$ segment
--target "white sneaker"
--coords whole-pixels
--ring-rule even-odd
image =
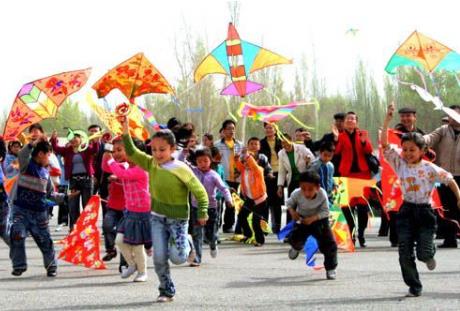
[[[133,281],[136,282],[146,282],[148,278],[148,276],[146,272],[138,272],[138,273],[134,279]]]
[[[326,276],[328,280],[335,280],[336,278],[336,271],[334,270],[330,270],[326,271]]]
[[[218,249],[216,245],[215,249],[211,249],[210,252],[210,254],[212,258],[216,258],[218,253]]]
[[[137,269],[136,268],[135,266],[129,266],[126,268],[127,267],[122,267],[122,269],[121,278],[124,279],[128,278],[135,273]]]
[[[55,231],[55,232],[59,232],[62,231],[63,227],[63,226],[64,225],[60,224],[56,226]]]
[[[187,263],[191,264],[195,262],[194,261],[196,257],[196,252],[194,248],[193,240],[191,235],[189,234],[187,238],[188,241],[190,245],[191,249],[187,259]]]

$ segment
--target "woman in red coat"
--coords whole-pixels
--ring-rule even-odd
[[[353,112],[348,112],[345,117],[344,126],[344,131],[340,133],[336,132],[334,134],[337,142],[335,154],[341,158],[337,169],[340,176],[365,179],[371,179],[371,173],[367,163],[366,156],[372,153],[373,148],[367,132],[358,128],[358,116]],[[366,247],[365,243],[364,232],[367,226],[368,220],[368,206],[366,201],[362,198],[355,197],[350,199],[350,204],[351,208],[347,207],[342,209],[352,235],[355,227],[353,214],[357,211],[358,219],[358,239],[361,247]],[[355,239],[353,234],[353,241]]]

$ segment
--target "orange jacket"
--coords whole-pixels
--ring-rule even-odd
[[[250,199],[254,200],[256,204],[260,204],[267,199],[267,195],[265,183],[264,178],[264,172],[262,167],[260,167],[252,156],[248,156],[246,159],[248,166],[246,169],[245,165],[240,161],[239,156],[236,162],[236,167],[241,174],[241,189],[244,195]]]

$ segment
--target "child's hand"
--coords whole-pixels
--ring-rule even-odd
[[[279,186],[277,192],[278,197],[281,198],[283,197],[284,187]]]
[[[305,225],[309,225],[318,220],[318,219],[317,215],[312,215],[314,216],[307,217],[302,219],[302,223]]]
[[[105,151],[103,155],[104,158],[108,161],[114,158],[113,157],[113,156],[111,152],[107,151]]]
[[[331,127],[331,132],[332,132],[334,136],[334,140],[337,141],[339,135],[339,131],[336,125],[334,124],[332,124]]]
[[[390,122],[392,120],[395,109],[395,106],[393,101],[388,107],[387,112],[385,119],[386,122]]]
[[[202,226],[206,225],[207,219],[208,218],[201,218],[197,220],[197,223],[201,226]]]
[[[301,217],[297,212],[293,210],[289,210],[290,213],[293,220],[297,222],[298,221],[302,218]]]
[[[114,182],[118,180],[118,178],[114,175],[110,175],[108,178],[108,179],[110,182]]]

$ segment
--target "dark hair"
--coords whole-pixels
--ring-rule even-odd
[[[260,139],[257,137],[252,137],[250,138],[249,138],[247,142],[248,144],[252,141],[256,141],[260,142]]]
[[[51,145],[48,141],[40,140],[33,149],[32,153],[31,154],[32,158],[36,157],[37,156],[39,152],[47,153],[52,152],[52,147]]]
[[[267,128],[265,127],[269,125],[273,126],[274,125],[270,122],[264,122],[263,125],[264,128]]]
[[[320,153],[324,151],[330,152],[334,152],[335,150],[335,146],[333,142],[324,141],[326,142],[322,142],[319,149]]]
[[[97,125],[98,124],[93,124],[89,126],[87,130],[89,131],[90,130],[94,128],[98,128],[99,132],[100,131],[102,130],[101,126]]]
[[[403,144],[405,142],[413,142],[416,146],[422,150],[426,151],[427,147],[427,145],[423,137],[420,133],[414,132],[408,132],[410,133],[406,133],[402,134],[401,139],[401,144]]]
[[[460,105],[451,105],[449,108],[456,110],[460,110]]]
[[[305,182],[306,183],[311,183],[316,185],[320,185],[320,177],[318,173],[313,171],[308,171],[301,173],[299,177],[299,183]]]
[[[22,143],[20,141],[16,140],[12,141],[9,142],[7,148],[9,153],[10,151],[11,153],[11,148],[15,145],[19,145],[17,146],[22,147]]]
[[[302,132],[307,131],[302,127],[298,128],[294,131],[297,132]]]
[[[345,113],[341,112],[334,114],[333,118],[335,119],[333,120],[344,120],[345,116]]]
[[[194,156],[195,160],[196,160],[200,157],[208,157],[212,162],[212,153],[210,149],[209,148],[205,148],[203,149],[199,149],[195,151]]]
[[[345,117],[349,115],[354,115],[355,116],[357,121],[358,121],[358,117],[356,113],[353,111],[348,111],[345,116]]]
[[[221,156],[221,154],[218,148],[214,146],[214,147],[209,148],[211,155],[213,158],[217,156]]]
[[[292,137],[287,133],[283,133],[284,139],[283,140],[289,139],[287,140],[292,140]]]
[[[208,140],[213,141],[214,138],[212,134],[208,133],[205,133],[203,136],[207,138]]]
[[[119,143],[123,143],[123,140],[121,136],[117,136],[113,138],[111,143],[114,145],[115,144]]]
[[[157,138],[165,140],[171,147],[174,147],[176,143],[175,137],[172,131],[168,129],[163,129],[165,130],[156,131],[152,137],[152,141]]]
[[[33,124],[29,127],[28,132],[30,133],[35,129],[39,130],[42,133],[44,133],[43,127],[38,123],[34,124]]]
[[[225,120],[222,124],[222,128],[224,131],[229,124],[234,124],[232,125],[236,126],[236,122],[230,119]]]
[[[132,138],[133,142],[137,149],[139,149],[141,151],[145,152],[146,150],[144,142],[143,143],[140,139],[136,138]]]

